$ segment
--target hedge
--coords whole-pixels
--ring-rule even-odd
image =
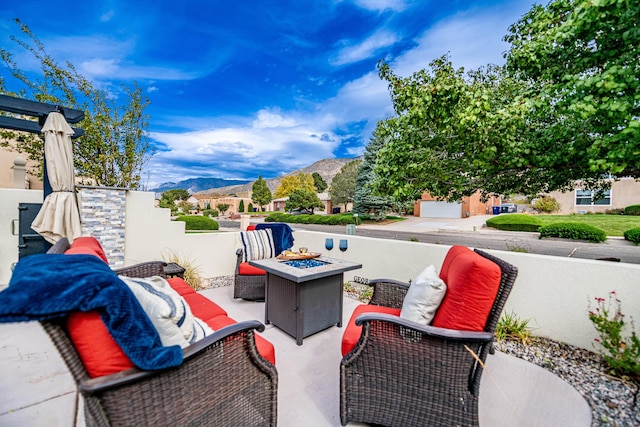
[[[186,223],[186,230],[219,230],[219,224],[211,218],[203,216],[179,216],[175,221],[182,221]]]
[[[624,233],[624,238],[629,241],[635,244],[635,245],[639,245],[640,243],[640,228],[635,228],[627,230]]]
[[[275,212],[265,217],[265,222],[279,222],[290,223],[313,224],[338,225],[355,224],[355,221],[352,215],[348,214],[334,215],[320,215],[316,214],[310,215],[306,214],[296,215],[292,215],[280,212]]]
[[[522,214],[506,214],[493,217],[486,221],[486,226],[505,231],[514,231],[537,232],[542,225],[542,222],[537,218],[535,216]]]
[[[606,233],[600,229],[584,223],[572,223],[554,223],[540,228],[540,238],[551,237],[567,238],[575,240],[586,240],[592,242],[604,242],[607,238]]]
[[[626,215],[640,216],[640,204],[636,205],[632,205],[628,206],[624,209],[625,216]]]

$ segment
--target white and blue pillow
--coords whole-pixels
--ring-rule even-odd
[[[272,231],[269,229],[261,229],[263,230],[244,231],[240,233],[240,238],[243,246],[244,256],[244,261],[264,259],[272,258],[278,255],[276,252]]]

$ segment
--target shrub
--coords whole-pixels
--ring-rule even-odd
[[[286,214],[281,212],[274,212],[265,217],[264,221],[267,222],[287,222],[284,220],[290,216]]]
[[[635,245],[639,245],[640,243],[640,228],[635,228],[627,230],[624,233],[624,238],[629,241],[635,244]]]
[[[538,197],[533,206],[533,208],[541,212],[551,213],[560,210],[560,205],[558,201],[554,197],[548,196]]]
[[[640,204],[636,205],[632,205],[628,206],[624,209],[625,215],[627,215],[640,216]]]
[[[249,203],[248,206],[247,211],[249,212],[253,212],[254,210],[254,208],[253,203]]]
[[[184,221],[186,224],[186,230],[218,230],[219,224],[215,221],[208,217],[204,216],[181,216],[176,219],[176,221]]]
[[[524,320],[520,318],[513,312],[504,312],[500,318],[496,327],[495,334],[497,340],[500,341],[509,338],[519,341],[526,345],[530,335],[529,319]]]
[[[206,209],[203,211],[203,215],[208,217],[209,216],[217,217],[218,215],[218,211],[216,210],[210,209]]]
[[[633,320],[631,320],[631,335],[625,339],[622,335],[625,328],[624,316],[621,311],[621,302],[616,296],[615,292],[609,292],[608,302],[603,298],[597,297],[595,310],[590,305],[588,315],[598,333],[601,338],[595,340],[605,351],[604,358],[611,369],[614,375],[622,376],[627,375],[640,380],[640,340],[633,329]],[[615,307],[611,306],[615,301]]]
[[[535,216],[522,214],[508,214],[493,217],[486,221],[487,226],[506,231],[514,231],[537,232],[542,225],[542,222],[537,218]]]
[[[604,242],[607,238],[606,233],[600,229],[587,224],[579,223],[555,223],[544,226],[540,228],[540,238],[549,237],[567,238],[577,240],[586,240],[592,242]]]

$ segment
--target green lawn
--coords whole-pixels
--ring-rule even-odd
[[[545,225],[562,222],[585,223],[603,230],[609,236],[623,236],[624,231],[634,228],[640,228],[640,216],[618,215],[592,214],[587,214],[583,215],[536,215],[535,217],[541,221]]]

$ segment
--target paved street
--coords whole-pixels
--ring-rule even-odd
[[[410,217],[403,221],[384,225],[363,225],[357,226],[356,234],[360,236],[401,240],[413,240],[427,243],[452,245],[456,244],[485,249],[506,250],[520,250],[536,254],[591,259],[618,259],[622,262],[640,264],[640,246],[636,246],[620,237],[609,238],[606,243],[591,243],[566,239],[539,239],[539,233],[507,232],[487,227],[484,224],[491,214],[462,219],[422,218]],[[337,234],[346,234],[346,227],[309,224],[290,224],[292,228],[312,231],[329,232]],[[220,221],[221,227],[239,227],[239,221]]]

